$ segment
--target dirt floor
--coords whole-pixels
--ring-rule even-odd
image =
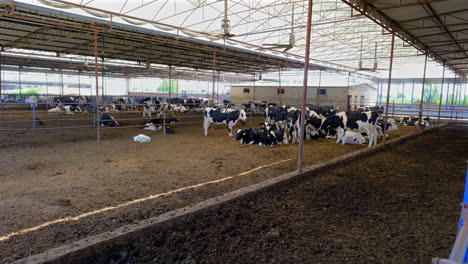
[[[0,218],[0,264],[40,252],[90,235],[99,233],[182,207],[294,170],[296,165],[297,145],[282,145],[275,148],[240,145],[227,136],[227,130],[222,125],[211,129],[208,138],[202,135],[201,123],[175,125],[176,134],[163,136],[161,131],[156,132],[144,131],[137,128],[107,129],[102,131],[102,142],[95,143],[95,129],[6,131],[0,132]],[[365,148],[365,145],[336,145],[333,140],[316,140],[305,143],[305,166]],[[192,185],[231,176],[282,160],[287,161],[221,182],[111,209],[70,220],[70,218],[92,211]],[[399,130],[390,132],[390,139],[415,131],[415,127],[403,127]],[[131,137],[141,133],[151,136],[151,143],[135,143]],[[65,119],[81,119],[86,115],[80,115],[50,118]],[[56,121],[74,126],[78,123],[91,121]],[[201,119],[181,116],[182,121],[195,122]],[[121,121],[122,126],[134,125],[136,121]],[[33,231],[27,229],[49,223]],[[55,127],[48,122],[42,128]],[[50,117],[39,115],[41,121]],[[3,124],[10,129],[14,124]],[[9,236],[13,231],[22,233]],[[136,118],[128,113],[128,118]],[[252,123],[260,123],[259,118]],[[123,119],[126,114],[120,114]]]
[[[91,261],[95,263],[430,263],[432,257],[447,258],[454,243],[465,179],[465,163],[468,158],[468,127],[456,126],[426,135],[342,167],[271,190],[262,192],[248,199],[241,199],[224,205],[219,209],[188,217],[169,228],[162,229],[149,233],[128,247],[115,249],[113,255]]]

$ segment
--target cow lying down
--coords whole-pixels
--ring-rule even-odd
[[[103,127],[114,127],[119,126],[119,124],[113,116],[105,115],[107,114],[102,114],[100,120],[100,126]]]
[[[167,134],[174,134],[175,132],[170,126],[170,124],[174,123],[179,121],[179,119],[174,116],[169,116],[171,117],[162,118],[158,118],[145,120],[139,124],[141,125],[139,126],[144,126],[142,130],[158,131],[162,129],[164,123],[166,124],[165,128]]]
[[[364,144],[366,141],[364,137],[361,133],[357,132],[350,131],[346,131],[343,137],[343,140],[344,144]]]
[[[235,140],[240,141],[240,144],[247,145],[255,145],[257,144],[261,146],[268,146],[272,147],[282,143],[284,140],[285,135],[284,130],[275,125],[270,124],[267,122],[261,124],[261,129],[255,128],[239,129],[236,134]]]
[[[81,112],[81,108],[79,106],[65,105],[60,104],[55,107],[51,109],[48,110],[48,114],[51,115],[72,115],[76,113],[74,112]]]

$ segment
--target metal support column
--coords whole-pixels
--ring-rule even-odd
[[[81,82],[80,73],[78,70],[78,95],[81,96]]]
[[[304,75],[302,95],[302,100],[300,120],[299,139],[298,162],[297,166],[297,170],[299,173],[302,172],[303,158],[304,133],[305,114],[307,94],[307,88],[308,74],[310,50],[311,35],[312,19],[312,6],[313,2],[312,0],[308,0],[307,26],[306,43],[305,54],[304,71]]]
[[[98,54],[98,34],[97,29],[94,33],[94,43],[95,69],[95,75],[96,95],[95,106],[96,118],[97,124],[96,122],[97,130],[97,142],[101,141],[100,140],[100,120],[101,118],[99,112],[100,95],[99,94],[99,75]]]
[[[22,87],[21,72],[21,66],[18,66],[18,70],[19,86],[19,95],[21,98],[22,92]]]
[[[217,102],[219,102],[219,94],[220,78],[220,73],[218,70],[217,79],[217,87],[216,94]]]
[[[320,106],[320,100],[321,84],[321,70],[319,70],[319,81],[317,93],[317,105]]]
[[[441,84],[440,101],[439,103],[438,114],[437,124],[439,125],[440,123],[440,117],[442,101],[443,97],[443,93],[445,74],[445,62],[443,65],[443,70]]]
[[[414,92],[415,84],[415,80],[413,80],[412,85],[411,101],[411,106],[413,104],[414,98]]]
[[[64,88],[63,75],[63,71],[61,67],[60,70],[60,93],[62,97],[64,94]]]
[[[377,100],[375,105],[378,105],[381,92],[380,89],[381,83],[379,80],[377,83]]]
[[[215,77],[216,61],[216,52],[214,52],[213,55],[213,65],[212,82],[212,103],[214,104],[215,88],[215,81],[216,75]]]
[[[425,59],[424,68],[422,84],[421,98],[420,101],[418,115],[419,119],[418,120],[418,125],[420,128],[422,123],[423,109],[424,93],[426,77],[426,73],[428,56],[426,52]]]
[[[169,76],[168,91],[168,96],[169,100],[171,98],[172,82],[172,67],[173,66],[169,65]]]
[[[3,118],[3,106],[2,101],[3,89],[2,66],[2,54],[0,50],[0,118]]]
[[[404,94],[405,88],[405,83],[403,80],[402,87],[401,102],[402,105],[404,102],[404,96],[405,98]]]
[[[390,94],[391,85],[392,81],[393,59],[394,53],[395,36],[395,32],[393,28],[392,30],[391,49],[390,54],[389,71],[388,80],[387,93],[385,111],[384,125],[383,132],[383,143],[387,142],[386,141],[386,136],[385,138],[387,127],[388,113]]]
[[[454,101],[455,92],[456,80],[456,75],[453,79],[453,84],[451,105],[450,116],[450,120],[454,119],[453,118]]]
[[[277,92],[279,96],[279,104],[281,107],[282,103],[282,99],[281,88],[282,90],[281,81],[281,68],[280,66],[278,71],[279,83],[279,87]]]
[[[106,96],[105,87],[105,78],[104,80],[105,76],[104,77],[105,73],[105,64],[104,66],[105,62],[104,57],[101,57],[101,80],[102,92],[102,96],[105,98],[104,96]]]
[[[48,74],[46,71],[45,75],[46,81],[46,94],[49,95],[49,89],[48,78]]]

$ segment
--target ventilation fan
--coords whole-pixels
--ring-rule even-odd
[[[294,47],[299,47],[295,45],[296,43],[295,35],[294,30],[294,4],[292,4],[292,10],[291,27],[291,31],[289,36],[289,40],[288,44],[282,44],[278,43],[270,44],[261,44],[264,46],[270,46],[266,49],[272,50],[277,49],[284,49],[283,52],[285,52],[293,48]]]
[[[374,72],[382,70],[389,70],[387,69],[382,69],[384,68],[379,69],[378,67],[377,56],[377,41],[375,44],[375,48],[374,61],[373,68],[364,68],[363,65],[362,54],[363,56],[363,37],[361,37],[361,41],[360,58],[359,63],[357,71],[365,71]]]

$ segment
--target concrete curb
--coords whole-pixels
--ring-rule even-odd
[[[194,205],[174,210],[161,215],[140,221],[138,224],[132,224],[121,227],[111,231],[88,237],[78,241],[46,251],[42,253],[24,258],[13,262],[14,264],[35,263],[89,263],[89,260],[94,259],[99,256],[105,255],[107,251],[118,246],[122,246],[130,244],[133,239],[156,228],[166,227],[175,223],[183,217],[192,214],[198,214],[207,210],[211,210],[215,209],[222,204],[236,199],[249,197],[260,191],[264,191],[275,187],[279,184],[282,184],[316,174],[330,168],[345,164],[357,159],[361,158],[416,137],[430,132],[446,125],[443,125],[438,127],[434,127],[417,132],[387,141],[385,145],[381,144],[360,150],[337,157],[330,160],[309,166],[303,169],[303,173],[292,172],[281,175],[250,186],[245,187],[198,203]]]

